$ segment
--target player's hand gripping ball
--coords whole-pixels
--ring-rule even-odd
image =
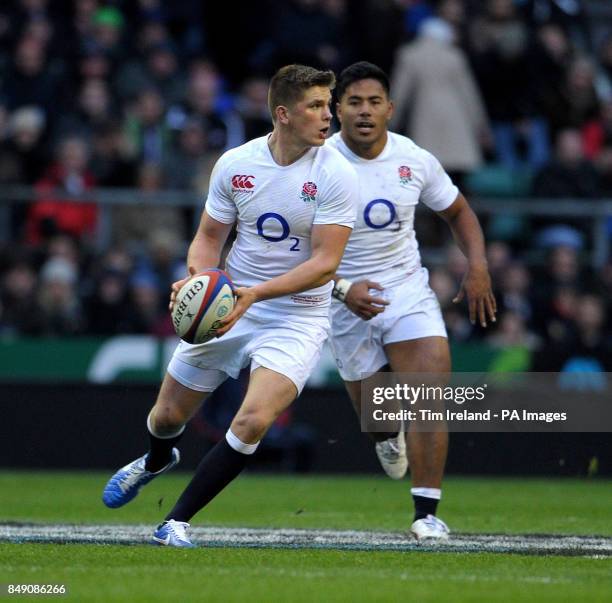
[[[212,269],[194,275],[181,287],[176,296],[171,315],[174,328],[178,336],[183,340],[192,344],[199,344],[204,343],[214,338],[220,325],[220,321],[232,311],[235,303],[233,282],[223,270]]]

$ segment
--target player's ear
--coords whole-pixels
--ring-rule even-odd
[[[394,106],[393,101],[390,100],[389,102],[387,114],[387,121],[390,121],[394,111]]]
[[[278,122],[286,125],[288,122],[288,117],[289,111],[288,107],[282,105],[276,106],[275,112],[276,118]]]
[[[339,102],[337,102],[335,108],[336,116],[339,122],[342,123],[342,114],[341,103]]]

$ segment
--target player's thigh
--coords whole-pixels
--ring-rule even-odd
[[[236,436],[246,442],[257,437],[263,437],[268,428],[274,421],[293,401],[297,397],[298,391],[294,382],[286,376],[273,370],[260,366],[251,373],[249,385],[244,399],[232,423],[232,430]]]
[[[410,340],[389,343],[384,346],[385,353],[389,361],[390,367],[393,372],[414,373],[441,373],[446,374],[450,373],[451,366],[450,351],[447,338],[440,336],[429,336]]]
[[[166,373],[154,406],[154,413],[156,422],[166,423],[185,422],[191,418],[196,412],[204,400],[209,394],[209,392],[197,391],[189,388],[179,382],[170,374]]]

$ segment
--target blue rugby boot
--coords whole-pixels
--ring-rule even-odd
[[[147,484],[156,477],[169,470],[180,462],[180,454],[177,448],[172,448],[172,460],[163,468],[155,472],[145,470],[146,454],[130,463],[117,471],[111,478],[105,486],[102,498],[105,505],[110,508],[118,508],[126,504],[136,497],[141,487]]]

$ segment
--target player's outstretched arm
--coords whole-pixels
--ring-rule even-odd
[[[178,292],[191,276],[206,269],[218,267],[224,245],[233,227],[232,223],[227,224],[214,219],[204,211],[197,231],[189,248],[187,259],[188,277],[172,283],[169,307],[171,312]]]
[[[438,213],[448,224],[458,245],[468,260],[468,268],[463,280],[459,291],[453,302],[458,303],[467,296],[470,322],[474,325],[477,319],[483,327],[487,327],[487,321],[495,322],[497,309],[496,301],[493,292],[486,258],[484,238],[478,219],[463,195],[459,194],[450,207]]]
[[[311,237],[311,257],[288,272],[252,287],[238,288],[236,292],[237,300],[234,310],[222,321],[223,327],[217,331],[219,337],[229,330],[253,303],[304,291],[321,286],[332,280],[338,267],[352,229],[348,227],[334,224],[313,225]]]

